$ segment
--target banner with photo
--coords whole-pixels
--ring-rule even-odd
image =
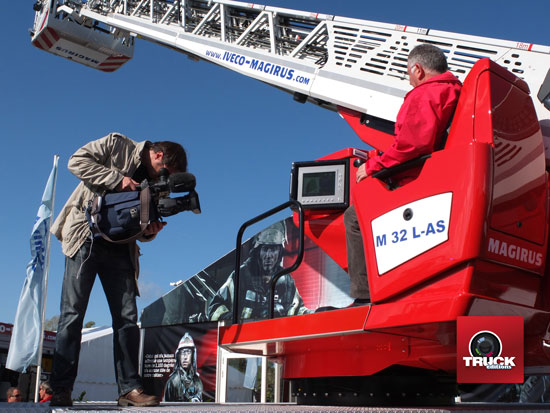
[[[223,320],[230,320],[232,316],[234,297],[235,251],[233,250],[144,309],[141,319],[142,327],[195,323]],[[250,319],[266,319],[268,311],[268,303],[270,280],[282,267],[289,268],[294,262],[297,256],[299,231],[290,217],[266,228],[242,244],[239,288],[240,293],[238,314],[241,320]],[[306,237],[303,262],[297,270],[280,278],[276,285],[274,299],[275,317],[300,315],[314,312],[317,308],[325,306],[343,307],[353,302],[349,295],[349,278],[346,272],[315,244]]]
[[[211,402],[215,401],[216,379],[217,345],[217,323],[201,323],[182,325],[148,328],[144,330],[142,369],[143,383],[147,393],[156,395],[166,402]]]

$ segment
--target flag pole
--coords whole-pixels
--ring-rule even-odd
[[[51,233],[49,233],[52,224],[54,213],[54,205],[56,188],[57,174],[57,166],[59,155],[54,155],[53,168],[55,168],[55,175],[53,185],[53,191],[51,207],[51,214],[49,219],[48,232],[49,242],[47,244],[45,259],[45,261],[43,303],[41,311],[41,326],[38,355],[37,368],[35,384],[34,402],[38,404],[39,400],[40,379],[42,371],[42,358],[44,335],[45,327],[44,329],[46,306],[47,293],[49,270],[51,238]]]

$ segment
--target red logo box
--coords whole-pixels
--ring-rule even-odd
[[[463,316],[457,318],[457,382],[462,383],[523,383],[524,379],[524,321],[522,316]]]

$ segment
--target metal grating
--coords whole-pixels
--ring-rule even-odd
[[[69,408],[53,408],[32,403],[0,403],[0,412],[17,413],[46,413],[53,412],[57,413],[72,412],[85,413],[112,412],[159,413],[184,413],[212,413],[216,412],[225,413],[347,413],[355,412],[360,413],[490,413],[502,412],[537,413],[548,411],[547,407],[542,404],[485,404],[481,403],[475,404],[463,404],[451,407],[432,407],[428,408],[416,407],[363,407],[341,406],[307,406],[291,404],[253,404],[175,403],[162,403],[157,407],[118,407],[115,402],[78,402]]]

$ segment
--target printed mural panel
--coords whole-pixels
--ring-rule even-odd
[[[142,372],[144,387],[147,393],[156,395],[164,401],[171,402],[211,402],[215,400],[216,378],[217,344],[217,323],[200,323],[174,326],[149,328],[145,329],[143,351]]]
[[[234,284],[235,250],[231,252],[186,281],[143,310],[141,321],[143,327],[196,323],[231,319],[234,299]],[[299,232],[290,217],[268,227],[243,243],[241,254],[239,313],[240,319],[263,319],[267,317],[268,308],[269,286],[272,277],[283,267],[288,268],[294,263],[297,254]],[[349,295],[349,276],[326,253],[306,237],[304,248],[304,261],[294,273],[285,275],[278,280],[275,290],[274,315],[278,317],[298,315],[314,312],[317,308],[325,306],[343,307],[353,302]]]

